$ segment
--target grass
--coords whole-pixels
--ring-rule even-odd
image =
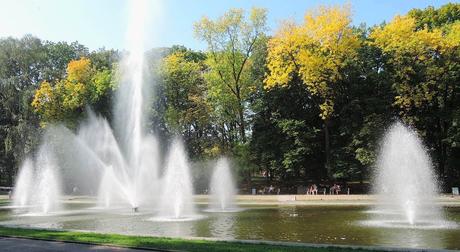
[[[242,251],[263,252],[288,251],[292,252],[301,251],[319,252],[332,251],[342,252],[345,251],[366,251],[357,249],[333,247],[324,247],[320,248],[316,247],[294,246],[269,245],[265,244],[251,244],[239,242],[212,241],[206,240],[190,240],[174,238],[166,238],[122,235],[114,234],[104,234],[80,232],[31,229],[4,227],[0,227],[0,236],[5,236],[37,239],[87,243],[94,244],[109,245],[127,247],[186,251],[224,251],[235,252]]]

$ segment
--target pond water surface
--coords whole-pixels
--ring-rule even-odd
[[[191,221],[173,222],[152,221],[155,212],[144,212],[134,213],[129,209],[115,209],[110,211],[94,209],[85,204],[66,204],[66,211],[50,216],[31,216],[12,213],[12,209],[1,209],[0,225],[11,225],[27,227],[79,230],[136,235],[187,237],[210,237],[228,239],[287,241],[313,243],[383,246],[401,247],[460,249],[460,228],[456,226],[452,227],[428,229],[420,228],[394,228],[363,225],[362,223],[372,218],[372,214],[368,206],[245,206],[244,210],[239,212],[219,213],[210,213],[201,211],[202,218]],[[446,218],[452,223],[460,223],[460,207],[444,207]]]

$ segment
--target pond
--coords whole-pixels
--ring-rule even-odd
[[[460,249],[460,230],[457,226],[442,228],[398,228],[370,226],[362,224],[373,217],[369,206],[310,206],[284,205],[244,206],[243,210],[238,212],[216,213],[208,213],[204,211],[204,205],[200,207],[202,217],[192,221],[172,222],[152,221],[155,212],[142,212],[134,213],[129,209],[114,209],[109,211],[92,208],[87,204],[73,204],[65,204],[66,211],[52,216],[31,216],[14,214],[10,209],[1,209],[0,225],[11,225],[24,227],[47,228],[71,230],[77,230],[136,235],[183,237],[211,237],[223,239],[263,240],[334,244],[383,246],[398,247],[431,248]],[[443,207],[446,218],[453,223],[460,223],[460,207]]]

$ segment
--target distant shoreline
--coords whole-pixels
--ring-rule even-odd
[[[236,200],[239,205],[298,205],[313,206],[328,205],[347,206],[374,205],[376,202],[376,195],[369,194],[335,195],[304,195],[299,194],[295,195],[237,195]],[[438,197],[437,202],[442,205],[447,206],[460,207],[460,196],[455,196],[444,194]],[[62,200],[69,203],[88,203],[88,204],[96,202],[96,198],[87,196],[69,196],[64,196],[66,197]],[[194,196],[196,204],[207,204],[209,200],[210,195],[196,195]],[[8,195],[0,195],[0,200],[8,201]]]
[[[347,195],[343,194],[339,195],[307,195],[298,194],[294,195],[237,195],[236,199],[238,204],[247,205],[253,204],[257,205],[261,204],[266,205],[372,205],[376,203],[376,195],[370,194],[355,194]],[[460,196],[455,196],[443,194],[437,198],[438,203],[447,206],[460,206]],[[207,203],[209,196],[207,195],[196,195],[195,200],[199,203]]]

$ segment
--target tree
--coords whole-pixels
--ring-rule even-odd
[[[287,86],[293,78],[299,77],[316,100],[317,105],[320,109],[320,116],[323,121],[325,142],[325,165],[328,177],[332,176],[330,141],[330,134],[329,130],[331,118],[334,112],[334,105],[336,96],[342,88],[341,81],[344,77],[342,70],[355,59],[360,44],[357,36],[353,31],[351,24],[350,11],[348,7],[321,7],[316,10],[307,12],[303,25],[297,25],[291,22],[285,22],[269,42],[269,50],[267,62],[269,71],[265,83],[268,89],[278,85]]]
[[[214,21],[204,17],[195,24],[195,33],[197,37],[207,43],[209,52],[207,63],[209,71],[206,77],[208,83],[209,95],[216,106],[216,111],[223,115],[228,115],[232,119],[236,119],[239,130],[239,136],[242,142],[246,142],[246,119],[245,112],[247,109],[246,101],[249,95],[254,88],[253,81],[250,77],[251,66],[251,57],[253,53],[257,48],[258,41],[263,37],[266,30],[266,11],[263,9],[253,8],[247,18],[246,18],[242,9],[232,9],[218,19]],[[232,128],[231,122],[225,127]]]
[[[408,16],[414,18],[416,21],[416,29],[422,29],[426,28],[431,29],[436,28],[440,28],[448,24],[454,23],[460,19],[460,4],[456,3],[449,3],[444,5],[437,9],[432,6],[430,6],[424,9],[413,9],[408,12]]]
[[[408,123],[414,125],[428,139],[436,154],[439,171],[439,175],[443,177],[447,174],[445,169],[448,151],[446,139],[448,135],[449,129],[452,125],[452,112],[455,107],[454,103],[457,98],[457,84],[460,80],[459,75],[460,68],[459,59],[459,49],[460,41],[458,37],[460,22],[449,23],[439,28],[425,26],[419,29],[416,18],[408,16],[397,16],[387,25],[374,29],[370,36],[373,44],[380,48],[387,58],[386,69],[393,77],[393,88],[396,94],[393,105],[399,108],[401,117]]]
[[[112,81],[110,70],[96,71],[88,58],[84,57],[78,60],[71,60],[67,66],[66,78],[58,81],[53,85],[47,81],[43,81],[35,93],[34,98],[31,104],[35,110],[40,115],[42,127],[51,122],[66,121],[72,127],[76,127],[76,120],[83,111],[87,105],[91,105],[98,101],[101,97],[107,94],[107,91],[114,88],[114,84]]]
[[[50,81],[56,78],[62,78],[67,62],[77,55],[85,54],[88,50],[77,42],[70,45],[66,43],[60,43],[44,42],[39,39],[29,35],[27,35],[20,39],[8,38],[0,39],[0,184],[12,185],[17,166],[24,156],[34,150],[39,140],[40,130],[37,126],[39,121],[30,104],[33,97],[35,88],[43,81]]]
[[[367,180],[374,166],[374,161],[378,151],[379,143],[387,126],[391,123],[397,114],[396,110],[392,105],[394,94],[391,85],[389,73],[383,70],[383,55],[380,49],[366,42],[370,31],[364,23],[353,29],[358,36],[362,42],[355,60],[349,63],[342,71],[343,78],[340,91],[335,100],[335,115],[331,121],[332,128],[331,149],[334,162],[333,177],[337,179],[348,180],[358,180],[362,182]]]
[[[206,68],[204,61],[206,56],[202,53],[195,52],[179,47],[175,47],[169,55],[164,58],[161,67],[162,82],[164,86],[164,92],[167,106],[165,116],[165,120],[170,131],[182,135],[194,160],[204,156],[206,149],[211,148],[213,143],[211,136],[212,136],[211,119],[210,115],[212,110],[206,98],[206,85],[203,74]]]

